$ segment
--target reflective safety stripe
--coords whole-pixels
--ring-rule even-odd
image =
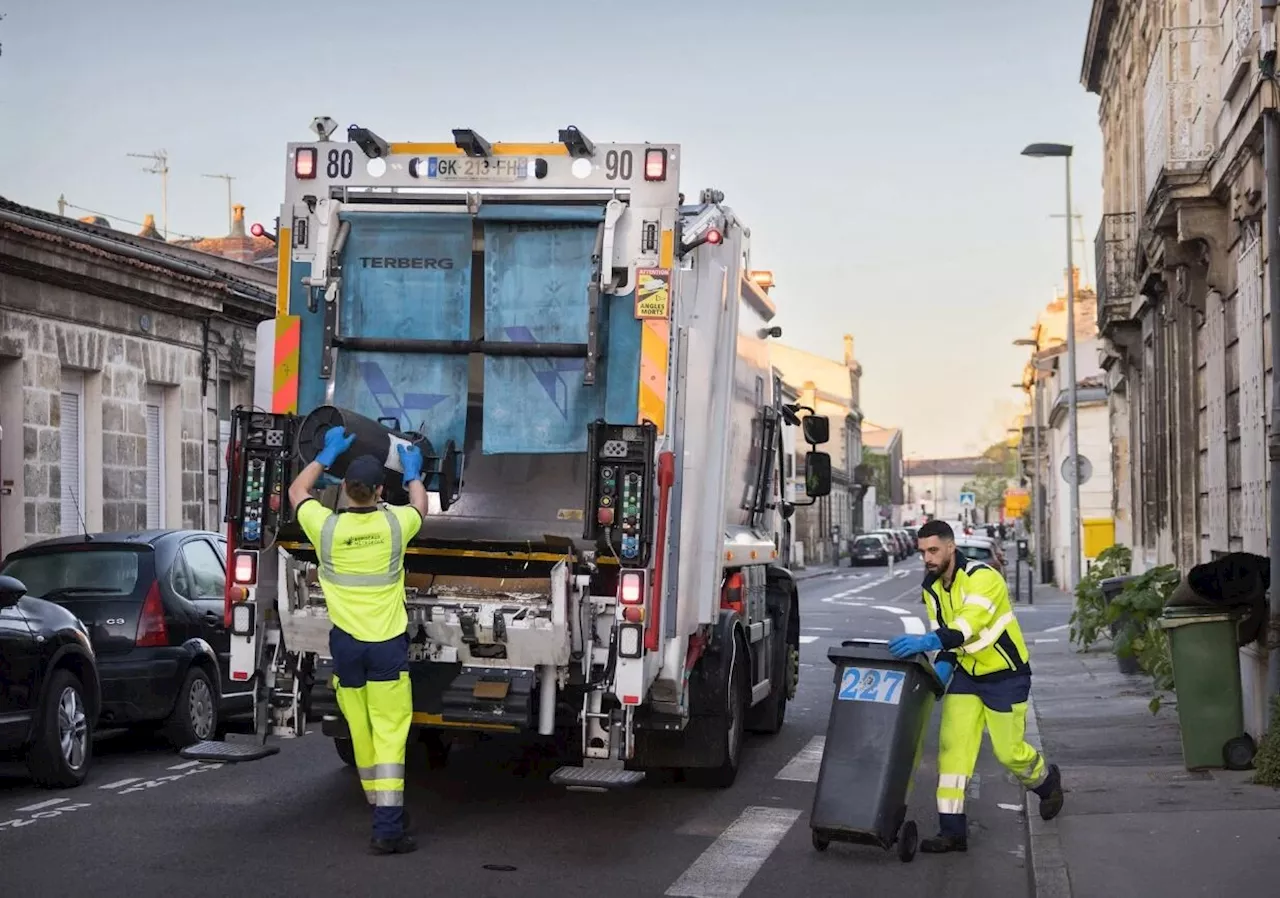
[[[962,634],[963,639],[967,641],[973,636],[972,625],[966,620],[962,618],[957,618],[954,622],[953,628]]]
[[[994,603],[985,597],[980,595],[972,594],[966,594],[963,598],[963,604],[967,606],[973,606],[980,607],[990,612],[995,610]]]
[[[939,788],[945,788],[965,790],[968,777],[964,775],[952,774],[939,774]]]
[[[402,790],[388,790],[384,789],[374,791],[369,793],[372,798],[372,804],[376,807],[401,807],[404,803],[404,794]]]
[[[393,779],[404,779],[405,765],[398,763],[380,763],[372,766],[359,768],[359,775],[362,780]]]
[[[965,652],[971,654],[984,650],[994,644],[1012,621],[1016,618],[1012,612],[1006,612],[989,627],[983,629],[973,641],[963,646]]]
[[[959,814],[964,813],[964,799],[938,798],[937,803],[939,814]]]
[[[322,528],[319,558],[319,575],[321,579],[335,586],[350,587],[380,587],[398,584],[402,575],[401,559],[403,546],[403,536],[399,520],[390,510],[381,510],[390,528],[390,560],[386,573],[360,574],[338,573],[332,563],[332,554],[335,532],[340,516],[335,513],[326,519]]]

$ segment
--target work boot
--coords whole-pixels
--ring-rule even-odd
[[[406,854],[416,851],[418,846],[415,839],[408,835],[403,835],[396,839],[389,839],[371,838],[370,845],[370,852],[375,855]]]
[[[1056,764],[1051,764],[1044,782],[1033,790],[1040,799],[1039,806],[1039,813],[1043,820],[1048,821],[1057,816],[1064,804],[1064,793],[1062,787],[1060,770]]]
[[[949,814],[939,814],[939,833],[936,837],[923,839],[919,847],[922,852],[935,854],[948,853],[956,851],[963,852],[967,851],[967,816],[963,814]]]

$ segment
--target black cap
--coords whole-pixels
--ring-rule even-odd
[[[384,484],[385,475],[383,463],[371,455],[363,455],[353,460],[348,466],[344,478],[346,482],[375,488]]]

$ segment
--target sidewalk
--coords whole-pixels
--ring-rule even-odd
[[[1107,898],[1124,895],[1173,897],[1280,894],[1280,790],[1251,785],[1252,772],[1209,771],[1190,772],[1183,768],[1176,702],[1168,696],[1156,716],[1147,707],[1154,693],[1148,676],[1121,674],[1108,644],[1084,654],[1065,642],[1033,649],[1033,712],[1028,718],[1028,740],[1043,747],[1049,760],[1060,765],[1068,797],[1062,814],[1050,823],[1041,822],[1032,796],[1027,803],[1029,869],[1036,898]],[[1036,605],[1071,604],[1071,596],[1048,586],[1036,587]]]

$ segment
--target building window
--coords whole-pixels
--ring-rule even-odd
[[[146,525],[148,529],[158,529],[163,527],[163,511],[165,506],[163,462],[164,456],[164,405],[162,392],[156,388],[149,388],[145,410],[146,440]]]
[[[63,372],[60,399],[60,473],[61,485],[60,534],[71,535],[82,532],[84,507],[84,377],[80,372]]]

